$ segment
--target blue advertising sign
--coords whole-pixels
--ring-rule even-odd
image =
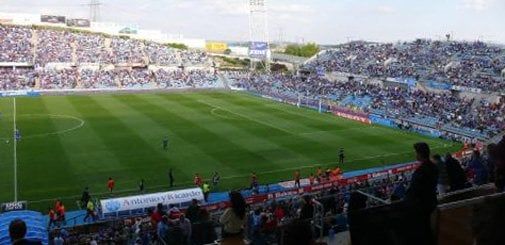
[[[251,58],[262,59],[266,59],[268,54],[268,48],[269,50],[268,43],[264,42],[251,42],[250,44],[249,51],[249,55]]]
[[[452,86],[452,85],[444,83],[431,80],[428,80],[426,84],[430,87],[435,89],[444,90],[451,90]]]
[[[33,97],[40,96],[40,93],[36,91],[32,91],[21,90],[17,91],[8,91],[0,92],[0,97],[11,97],[22,96],[26,96]]]
[[[379,115],[374,114],[370,114],[369,117],[369,118],[373,125],[374,124],[390,127],[394,128],[395,126],[396,128],[394,121],[390,119],[383,117]]]

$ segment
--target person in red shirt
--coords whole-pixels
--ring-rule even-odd
[[[52,226],[52,225],[56,224],[56,214],[53,208],[49,207],[49,213],[48,211],[49,220],[49,224],[48,225],[50,229]]]
[[[113,193],[112,192],[115,186],[115,182],[110,176],[107,183],[107,185],[109,192]]]
[[[203,183],[202,184],[202,179],[197,172],[194,177],[194,184],[199,187],[201,187]]]
[[[281,205],[277,205],[274,211],[274,215],[275,217],[277,222],[280,222],[285,216],[285,212]]]
[[[62,201],[58,200],[59,204],[58,209],[56,210],[58,217],[58,221],[64,224],[63,225],[67,224],[66,223],[65,212],[65,207]]]
[[[151,222],[155,225],[157,225],[162,219],[164,214],[163,207],[162,203],[158,203],[156,209],[150,214]]]
[[[61,201],[58,199],[55,201],[54,210],[58,211],[59,210],[61,205]]]
[[[300,180],[300,171],[298,170],[296,170],[294,174],[294,178],[295,184],[294,182],[295,187],[301,188],[299,187],[301,187]]]

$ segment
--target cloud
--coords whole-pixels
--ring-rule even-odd
[[[240,0],[188,0],[180,1],[176,1],[175,6],[179,8],[192,9],[198,9],[207,11],[211,11],[220,15],[236,16],[237,15],[245,15],[249,14],[249,10],[248,1]],[[272,1],[267,3],[267,8],[270,13],[277,14],[301,14],[314,13],[315,11],[313,7],[309,5],[303,4],[299,4],[276,2]]]
[[[203,11],[209,11],[221,15],[233,16],[240,15],[244,15],[248,14],[248,8],[245,1],[237,0],[177,0],[174,6],[178,8],[181,8],[189,10],[195,10],[197,9]]]
[[[395,8],[391,7],[393,6],[384,5],[380,5],[382,6],[377,6],[375,10],[377,12],[381,14],[391,14],[395,12],[396,12]]]
[[[273,4],[269,7],[268,5],[269,11],[283,13],[300,14],[304,14],[315,13],[315,11],[313,7],[309,5],[301,4],[280,4],[276,3],[278,4]]]
[[[482,11],[488,9],[492,6],[495,1],[496,0],[463,0],[463,6],[466,8],[478,11]]]

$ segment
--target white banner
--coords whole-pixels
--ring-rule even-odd
[[[163,205],[176,204],[182,203],[189,202],[193,199],[196,199],[200,201],[204,201],[203,191],[199,188],[193,188],[191,189],[180,190],[167,192],[133,196],[101,200],[100,202],[102,209],[103,214],[147,208],[152,207],[156,207],[157,203],[162,203]]]

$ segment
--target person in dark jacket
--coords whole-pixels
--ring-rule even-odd
[[[199,206],[198,201],[197,199],[192,199],[192,201],[191,205],[187,208],[186,213],[186,217],[193,223],[199,222],[200,220],[201,207]]]
[[[312,219],[314,214],[314,208],[312,200],[312,197],[309,195],[307,195],[303,197],[303,204],[300,213],[300,218],[301,220],[305,220]]]
[[[448,176],[446,163],[442,160],[441,156],[437,154],[435,154],[432,158],[434,163],[437,167],[438,171],[438,178],[437,191],[439,195],[444,194],[448,191],[449,187],[449,180]]]
[[[474,179],[473,181],[475,185],[482,185],[487,183],[488,181],[488,171],[485,165],[484,164],[479,152],[480,151],[474,150],[470,162],[468,166],[468,169],[472,170],[475,174]]]
[[[437,195],[436,190],[438,178],[438,172],[437,167],[430,159],[430,150],[428,145],[423,142],[414,144],[414,148],[416,153],[416,158],[420,165],[412,175],[411,183],[406,192],[404,200],[406,218],[405,221],[409,225],[405,225],[405,229],[403,233],[405,244],[422,244],[424,245],[435,244],[434,237],[432,233],[430,222],[430,216],[436,207],[437,203]]]
[[[490,152],[491,155],[495,161],[495,174],[494,178],[496,187],[498,192],[501,192],[505,191],[505,135],[500,142],[495,146],[492,152]]]
[[[445,157],[445,161],[447,169],[447,172],[449,180],[450,192],[454,191],[464,189],[467,183],[467,180],[466,175],[460,163],[457,159],[453,158],[451,154],[447,153]]]
[[[10,222],[9,229],[9,235],[11,239],[11,244],[16,245],[42,245],[41,241],[40,241],[33,239],[29,239],[25,238],[27,232],[27,228],[26,224],[23,220],[19,219],[15,219]]]
[[[494,152],[496,151],[497,144],[489,144],[486,149],[487,152],[485,160],[485,165],[488,171],[489,181],[494,183],[495,181],[495,171],[496,161]]]
[[[197,245],[202,244],[211,244],[217,239],[217,235],[214,226],[213,222],[210,219],[209,212],[204,209],[200,209],[199,211],[200,221],[194,224],[192,230],[193,230],[192,235],[193,244]]]

